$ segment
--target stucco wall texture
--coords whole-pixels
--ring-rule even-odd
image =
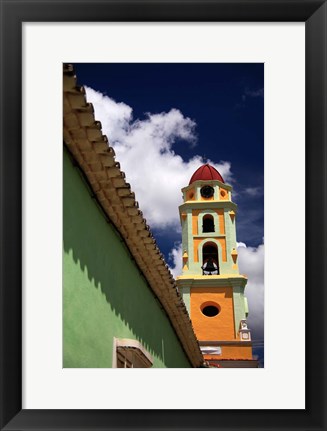
[[[233,291],[231,287],[193,287],[191,290],[191,310],[192,322],[197,335],[198,339],[202,341],[207,340],[234,340],[236,337],[234,329]],[[220,311],[218,315],[214,317],[206,317],[201,311],[202,305],[209,303],[218,306]]]

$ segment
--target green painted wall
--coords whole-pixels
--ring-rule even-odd
[[[233,292],[234,314],[235,333],[237,334],[240,328],[240,322],[242,319],[246,319],[247,315],[247,301],[244,295],[244,286],[239,286],[235,287],[234,285]]]
[[[132,259],[131,255],[119,237],[116,231],[106,220],[77,169],[73,165],[66,150],[64,150],[63,170],[64,174],[63,230],[64,238],[63,267],[63,367],[112,367],[113,337],[138,339],[154,358],[154,367],[190,367],[190,364],[167,317]]]

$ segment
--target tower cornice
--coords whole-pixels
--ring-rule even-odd
[[[212,276],[204,275],[184,275],[177,277],[177,284],[179,287],[186,286],[190,288],[195,285],[198,287],[245,287],[247,283],[247,277],[243,275],[227,274],[222,275],[210,275]]]
[[[198,209],[211,209],[228,208],[235,211],[237,210],[237,204],[231,201],[226,200],[224,201],[216,201],[218,200],[206,201],[197,200],[195,201],[187,201],[178,207],[180,211],[185,210],[189,208]]]

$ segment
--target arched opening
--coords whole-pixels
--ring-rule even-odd
[[[213,216],[209,214],[208,214],[203,217],[203,223],[202,227],[203,229],[203,233],[212,232],[214,232],[215,231],[214,220]]]
[[[202,265],[203,275],[218,275],[219,273],[218,249],[216,244],[212,242],[207,242],[203,247],[203,263]]]

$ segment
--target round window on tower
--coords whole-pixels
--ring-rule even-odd
[[[214,191],[213,187],[206,185],[207,186],[203,186],[200,191],[201,192],[201,196],[205,198],[209,198],[213,196],[214,192]]]
[[[207,302],[201,305],[201,312],[207,317],[214,317],[218,315],[220,311],[220,309],[219,305],[213,302]]]

